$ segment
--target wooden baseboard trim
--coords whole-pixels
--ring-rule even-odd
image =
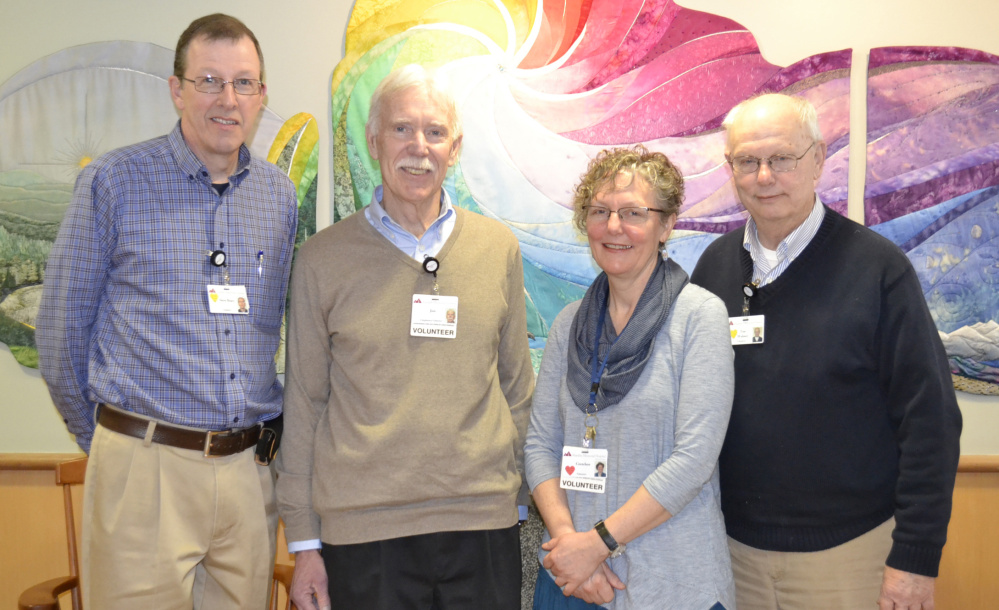
[[[958,473],[995,473],[999,472],[999,455],[962,455],[959,462]]]

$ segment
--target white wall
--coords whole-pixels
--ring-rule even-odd
[[[343,56],[346,21],[353,3],[346,0],[292,0],[283,4],[270,1],[175,0],[167,4],[127,0],[5,0],[0,5],[0,83],[41,57],[73,45],[119,39],[152,42],[172,49],[181,31],[196,17],[219,10],[242,18],[259,38],[266,58],[269,106],[285,119],[298,112],[307,112],[319,119],[321,140],[317,219],[329,219],[329,83],[333,67]],[[994,33],[999,22],[999,3],[994,0],[954,0],[945,4],[934,0],[851,0],[767,3],[741,0],[678,0],[685,7],[719,14],[740,22],[754,33],[766,60],[784,66],[819,52],[854,48],[851,145],[855,151],[863,151],[866,113],[864,88],[867,52],[872,47],[913,45],[970,47],[999,55],[999,37]],[[5,347],[0,346],[0,452],[67,452],[75,449],[36,371],[19,367]],[[999,400],[958,393],[965,420],[961,451],[966,454],[999,454]],[[851,216],[861,221],[864,154],[852,154],[850,205]]]

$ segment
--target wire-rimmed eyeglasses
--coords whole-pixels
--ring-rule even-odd
[[[193,83],[195,90],[203,93],[214,94],[222,93],[226,84],[232,85],[234,92],[240,95],[255,95],[261,92],[263,84],[260,80],[245,78],[239,78],[229,81],[209,75],[210,76],[200,76],[193,79],[182,77],[183,80]]]
[[[646,207],[623,207],[615,210],[602,206],[592,205],[582,206],[586,214],[587,221],[602,224],[607,223],[612,215],[616,213],[622,223],[632,225],[639,225],[643,224],[648,220],[650,212],[665,214],[664,210]]]
[[[740,174],[754,174],[758,172],[762,162],[766,161],[772,172],[781,173],[793,171],[796,167],[798,162],[806,155],[816,143],[814,140],[811,145],[799,156],[796,157],[792,154],[775,154],[765,159],[747,155],[735,157],[729,160],[729,163],[735,173]]]

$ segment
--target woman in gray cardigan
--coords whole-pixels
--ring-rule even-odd
[[[733,394],[733,356],[725,307],[715,295],[688,283],[687,273],[663,254],[683,197],[682,176],[664,155],[639,147],[601,152],[591,163],[575,193],[575,224],[588,238],[594,260],[602,270],[581,301],[566,306],[552,325],[537,381],[525,451],[526,475],[546,527],[534,604],[535,609],[575,608],[716,610],[734,608],[734,586],[719,499],[717,460],[728,422]]]

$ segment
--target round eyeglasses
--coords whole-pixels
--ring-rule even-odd
[[[240,95],[255,95],[261,92],[263,84],[260,80],[244,78],[239,78],[229,81],[224,80],[218,77],[210,76],[201,76],[191,80],[183,76],[181,79],[193,83],[195,90],[203,93],[214,94],[222,93],[226,84],[232,85],[234,92]]]
[[[797,164],[814,146],[816,142],[814,141],[799,157],[792,154],[779,154],[773,155],[765,159],[752,156],[738,156],[729,160],[729,163],[735,173],[740,174],[754,174],[758,172],[761,166],[761,162],[766,161],[772,172],[783,173],[792,171],[796,168]]]
[[[588,205],[583,207],[586,213],[587,221],[599,224],[607,223],[613,214],[617,214],[622,223],[632,225],[642,225],[647,221],[651,212],[666,214],[664,210],[646,207],[624,207],[614,210],[602,206]]]

